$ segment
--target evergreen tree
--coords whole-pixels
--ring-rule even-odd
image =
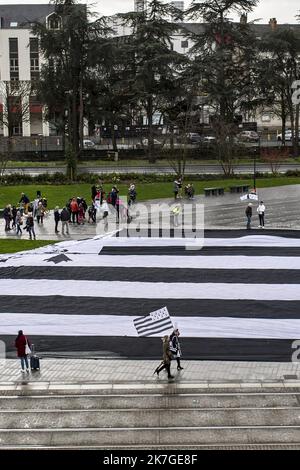
[[[58,128],[64,131],[67,137],[67,143],[65,150],[68,167],[68,174],[71,179],[76,178],[77,163],[82,145],[83,134],[84,101],[88,92],[85,86],[92,56],[91,54],[99,40],[106,34],[106,28],[103,19],[91,21],[90,14],[85,5],[78,4],[76,0],[54,0],[55,7],[54,12],[47,24],[36,23],[33,28],[33,32],[39,38],[40,48],[46,61],[42,67],[38,93],[42,102],[47,105],[48,119],[56,115]]]
[[[191,74],[200,93],[207,96],[211,107],[215,109],[212,123],[217,139],[217,145],[218,157],[226,173],[232,173],[232,159],[234,155],[234,135],[237,131],[237,115],[246,114],[256,105],[255,96],[255,79],[254,68],[257,52],[255,37],[247,20],[247,13],[252,11],[258,2],[254,0],[206,0],[201,2],[193,0],[191,6],[186,12],[187,17],[195,20],[200,18],[204,23],[199,26],[199,32],[187,32],[193,43]],[[241,21],[237,23],[233,22],[230,18],[233,13],[240,13]]]
[[[136,99],[141,105],[147,117],[148,141],[148,157],[150,162],[154,163],[156,159],[154,148],[154,138],[153,119],[155,112],[160,111],[160,104],[168,92],[170,83],[174,80],[174,75],[185,59],[182,55],[173,50],[172,36],[178,28],[178,24],[172,22],[169,18],[179,14],[177,10],[172,7],[168,4],[164,4],[159,0],[150,0],[143,12],[137,12],[120,15],[124,23],[130,26],[132,30],[132,36],[129,37],[129,42],[134,53],[135,67],[134,87],[136,95]]]

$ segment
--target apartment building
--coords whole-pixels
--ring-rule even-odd
[[[13,129],[13,135],[29,137],[39,135],[49,136],[50,131],[48,123],[43,120],[43,106],[37,101],[32,84],[39,78],[40,69],[43,58],[40,56],[38,41],[31,32],[32,24],[37,21],[46,23],[49,28],[57,28],[58,26],[53,4],[32,4],[28,5],[0,5],[0,112],[5,113],[7,105],[8,95],[14,96],[20,93],[21,97],[20,105],[24,111],[20,119],[20,122],[16,123]],[[4,136],[8,136],[8,126],[4,124],[0,130],[0,134]]]

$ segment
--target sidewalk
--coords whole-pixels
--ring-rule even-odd
[[[148,387],[155,387],[160,384],[168,383],[166,374],[162,371],[158,379],[153,373],[160,361],[131,360],[107,359],[94,360],[90,359],[59,359],[41,358],[41,371],[35,371],[29,374],[20,372],[19,360],[6,360],[5,365],[1,364],[0,369],[0,390],[14,390],[20,385],[28,385],[35,388],[46,387],[60,383],[65,385],[94,384],[116,384],[120,383],[137,384],[143,384]],[[200,384],[202,388],[216,387],[216,383],[224,388],[249,386],[258,388],[269,387],[300,387],[300,363],[231,362],[219,361],[183,361],[182,365],[185,369],[177,373],[175,361],[171,367],[171,371],[175,378],[169,383],[182,384]]]

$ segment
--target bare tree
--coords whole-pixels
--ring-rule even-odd
[[[289,150],[290,149],[282,147],[284,148],[272,148],[264,149],[262,152],[262,157],[263,161],[269,164],[270,166],[271,171],[274,176],[277,175],[281,166],[284,162],[289,156]]]
[[[7,163],[12,157],[14,152],[13,145],[13,137],[15,133],[15,128],[22,128],[22,124],[25,122],[29,122],[30,118],[30,96],[33,92],[31,82],[29,81],[0,81],[0,94],[2,101],[2,111],[0,114],[0,121],[3,131],[6,127],[7,133],[6,147],[0,156],[0,177],[4,174],[6,169]]]

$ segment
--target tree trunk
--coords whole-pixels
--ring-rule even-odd
[[[281,99],[281,111],[282,129],[282,145],[285,146],[285,141],[286,123],[286,107],[283,93],[282,92]]]
[[[298,158],[299,154],[299,117],[300,105],[298,104],[296,105],[295,116],[295,138],[294,153],[294,157],[297,158]]]
[[[113,147],[113,151],[116,152],[118,151],[117,145],[117,141],[115,129],[115,125],[114,121],[112,121],[111,126],[112,143]]]
[[[153,100],[152,96],[148,98],[147,107],[148,130],[148,155],[149,163],[154,163],[156,162],[156,158],[154,150],[154,146],[153,125]]]

